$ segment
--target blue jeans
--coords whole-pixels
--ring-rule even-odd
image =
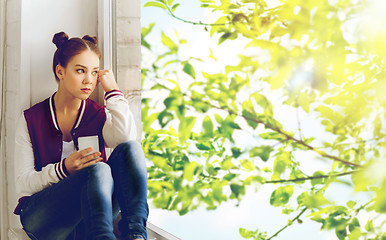
[[[63,180],[44,189],[28,198],[23,204],[20,216],[23,227],[31,239],[47,240],[84,239],[94,240],[103,239],[116,239],[113,232],[113,221],[121,210],[121,220],[118,225],[122,235],[140,235],[147,239],[146,224],[149,211],[147,201],[147,175],[144,155],[140,144],[134,140],[117,145],[107,163],[99,162],[80,170]]]

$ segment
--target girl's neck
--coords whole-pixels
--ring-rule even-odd
[[[54,97],[55,107],[57,112],[58,111],[64,113],[64,114],[76,112],[79,110],[81,103],[82,100],[79,99],[74,97],[71,95],[60,90],[60,88],[59,88]]]

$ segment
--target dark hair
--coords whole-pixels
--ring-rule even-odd
[[[59,32],[54,35],[52,42],[56,45],[57,49],[55,52],[53,59],[53,70],[56,80],[59,81],[59,79],[56,74],[56,67],[58,64],[65,68],[70,60],[75,56],[81,53],[86,50],[90,50],[96,54],[100,60],[101,54],[99,49],[97,46],[97,37],[92,37],[88,35],[83,36],[83,38],[79,38],[75,37],[70,39],[67,34],[63,32]]]

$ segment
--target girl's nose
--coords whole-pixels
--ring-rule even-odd
[[[84,84],[88,84],[92,82],[94,77],[94,76],[91,75],[93,74],[86,74],[84,79],[83,82]]]

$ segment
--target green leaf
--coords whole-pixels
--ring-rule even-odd
[[[193,127],[196,120],[196,118],[194,117],[186,117],[182,119],[181,119],[179,127],[179,138],[181,142],[185,142],[190,135]]]
[[[365,227],[366,231],[371,232],[375,231],[374,230],[373,222],[374,221],[370,220],[366,223]]]
[[[291,179],[298,179],[303,178],[305,177],[303,173],[301,173],[303,172],[297,169],[292,169],[290,176]],[[304,180],[300,181],[297,181],[294,183],[298,184],[302,184],[306,181]]]
[[[250,101],[246,101],[242,104],[243,106],[242,115],[247,122],[249,126],[250,126],[254,129],[258,126],[259,122],[257,118],[257,116],[256,112],[254,112],[252,104],[251,105]]]
[[[287,152],[282,152],[284,153],[281,153],[276,157],[273,168],[274,173],[276,173],[280,174],[284,172],[291,164],[291,154]]]
[[[235,159],[239,157],[241,154],[242,153],[240,148],[234,147],[231,149],[233,158],[235,158]]]
[[[204,134],[210,137],[214,136],[213,135],[213,128],[214,126],[210,117],[209,116],[205,116],[204,121],[203,119],[203,123],[202,127],[203,125]]]
[[[145,39],[146,36],[150,33],[153,28],[155,24],[156,23],[152,23],[147,26],[149,27],[142,27],[141,30],[141,45],[145,47],[150,50],[151,50],[151,46]]]
[[[228,32],[224,33],[219,39],[218,44],[219,45],[224,42],[224,41],[230,39],[228,40],[233,40],[237,38],[238,34],[237,36],[237,33],[233,32]]]
[[[232,163],[231,159],[227,159],[223,161],[222,160],[221,167],[222,165],[222,169],[227,170],[236,168],[236,166]]]
[[[146,27],[142,27],[141,30],[141,35],[142,37],[146,37],[151,31],[153,28],[155,24],[156,23],[152,23],[150,24]]]
[[[224,179],[228,181],[230,181],[236,177],[237,175],[236,174],[228,173],[228,174],[224,176]]]
[[[283,186],[285,187],[280,187],[274,191],[273,192],[271,195],[270,202],[271,205],[276,207],[281,206],[283,206],[288,203],[289,200],[293,193],[293,186]]]
[[[269,116],[273,116],[273,108],[272,104],[264,95],[256,93],[255,93],[251,95],[251,99],[253,97],[258,105],[262,107],[264,110],[264,114]]]
[[[179,102],[177,98],[178,97],[172,96],[169,97],[164,100],[164,104],[168,110],[169,107],[170,108],[178,106]]]
[[[212,183],[212,186],[213,196],[216,201],[220,202],[224,199],[223,192],[223,186],[221,182],[220,181],[216,181]]]
[[[310,195],[306,192],[304,192],[297,197],[297,201],[300,206],[305,206],[309,208],[319,208],[324,205],[329,203],[329,201],[320,193],[318,193]],[[315,216],[319,214],[318,213],[315,213],[311,216]]]
[[[239,233],[241,236],[242,237],[246,239],[248,239],[253,238],[256,234],[257,233],[243,228],[239,228]]]
[[[293,210],[295,209],[288,208],[284,208],[282,211],[283,214],[287,214],[287,215],[295,211]],[[301,223],[303,222],[299,222],[300,221],[302,220],[298,219],[298,222],[300,223]]]
[[[156,198],[153,200],[153,204],[158,208],[162,209],[166,209],[170,206],[172,199],[170,196],[160,196],[162,197]]]
[[[345,239],[347,235],[347,231],[346,229],[342,229],[336,228],[335,230],[336,236],[337,236],[339,240],[343,240]]]
[[[351,233],[355,231],[355,229],[360,227],[360,225],[359,221],[356,217],[352,219],[351,223],[349,223],[349,230]]]
[[[168,4],[168,6],[171,6],[172,5],[174,0],[167,0]]]
[[[347,202],[346,204],[350,209],[354,209],[353,208],[356,204],[356,202],[351,200]]]
[[[324,179],[322,178],[317,178],[315,179],[311,179],[311,185],[314,186],[318,184],[322,184],[324,183]],[[316,171],[315,173],[314,171],[313,177],[321,176],[325,175],[323,171]]]
[[[245,187],[244,185],[232,184],[229,186],[231,187],[232,195],[237,199],[238,199],[243,195],[245,194]]]
[[[199,170],[201,166],[196,162],[191,162],[187,164],[186,164],[184,168],[183,177],[185,179],[189,181],[193,181],[194,174],[195,175],[196,175],[198,170]]]
[[[215,119],[217,123],[222,124],[223,123],[223,119],[220,115],[216,113],[215,115]]]
[[[196,143],[196,147],[200,150],[205,151],[212,149],[211,148],[210,146],[207,146],[207,144],[200,143]]]
[[[259,156],[263,161],[267,161],[269,158],[270,154],[273,150],[274,149],[270,146],[258,146],[260,147],[255,147],[251,149],[249,153],[250,157],[254,157]]]
[[[172,52],[176,52],[178,49],[178,45],[175,44],[171,39],[162,32],[161,35],[161,40],[164,45],[169,48]]]
[[[173,12],[177,9],[177,7],[181,5],[178,3],[176,4],[174,4],[171,9],[172,13]]]
[[[157,118],[159,122],[162,127],[166,126],[170,121],[174,119],[174,115],[169,112],[165,110],[166,111],[163,111],[159,114]]]
[[[254,164],[249,160],[240,160],[241,166],[247,170],[250,171],[254,170],[255,168]]]
[[[194,79],[195,79],[195,71],[193,67],[190,63],[186,62],[184,66],[183,71],[189,75]]]
[[[274,132],[265,132],[267,133],[263,133],[259,135],[262,138],[268,140],[275,140],[282,141],[287,139],[288,138],[284,135],[280,133]]]
[[[167,8],[165,5],[159,2],[148,2],[143,6],[146,7],[156,7],[161,8],[166,10]]]

